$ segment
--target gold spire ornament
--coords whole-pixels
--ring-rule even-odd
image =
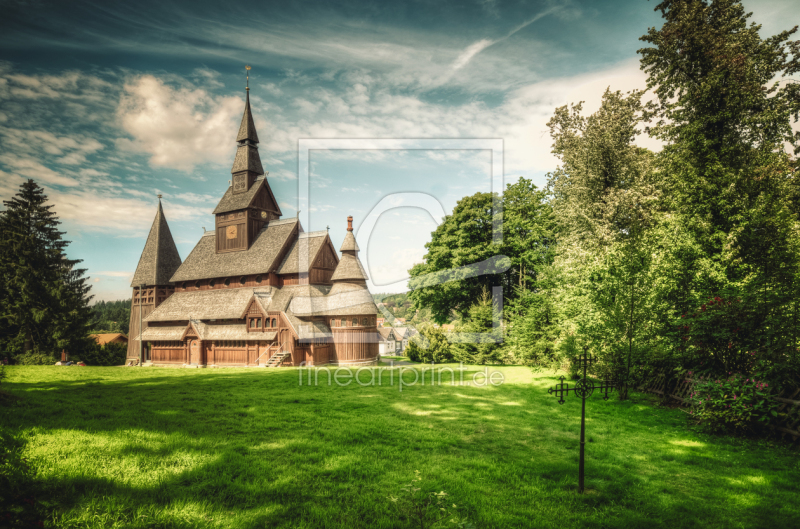
[[[251,66],[247,65],[245,66],[246,70],[247,82],[246,86],[246,90],[249,91],[249,71],[251,70]]]

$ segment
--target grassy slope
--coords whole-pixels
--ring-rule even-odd
[[[545,392],[555,377],[533,376],[525,368],[502,367],[508,381],[500,387],[441,386],[383,387],[299,387],[297,370],[102,368],[13,367],[6,387],[23,399],[13,408],[0,408],[0,418],[6,426],[20,429],[28,441],[27,452],[59,505],[57,524],[63,527],[402,527],[386,498],[420,471],[431,489],[445,490],[478,527],[733,527],[794,527],[800,524],[798,454],[752,442],[703,436],[688,431],[682,411],[654,408],[639,394],[628,402],[593,400],[587,404],[587,495],[576,494],[580,401],[571,397],[563,407]]]

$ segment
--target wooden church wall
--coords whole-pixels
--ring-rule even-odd
[[[153,342],[151,349],[150,358],[153,363],[178,363],[182,364],[187,362],[187,345],[183,342],[172,343],[168,342]]]
[[[140,327],[139,304],[132,300],[131,311],[131,318],[129,324],[129,337],[127,358],[139,358],[139,341],[134,339],[136,337],[140,334]],[[146,318],[155,309],[154,304],[142,304],[142,319]],[[143,322],[145,329],[147,326],[147,322]]]
[[[333,357],[331,361],[341,364],[363,362],[377,358],[379,345],[374,335],[378,332],[376,328],[366,330],[362,328],[353,329],[345,328],[337,328],[332,328],[333,336]]]

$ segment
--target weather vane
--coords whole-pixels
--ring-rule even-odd
[[[251,70],[251,66],[247,65],[245,66],[246,70],[247,82],[246,86],[246,90],[249,91],[249,71]]]

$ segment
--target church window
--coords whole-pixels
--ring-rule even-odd
[[[250,319],[250,328],[255,328],[255,324],[256,320],[254,319]]]
[[[358,324],[358,320],[357,318],[353,318],[352,321],[352,326],[357,326]]]
[[[201,281],[197,280],[194,285],[195,288],[199,289],[200,287],[200,282]]]
[[[226,287],[230,285],[230,278],[226,278],[224,282],[224,284]]]
[[[261,328],[261,320],[260,318],[255,320],[256,322],[256,328]]]
[[[363,318],[362,320],[362,324],[363,326],[367,326],[368,325],[368,321],[367,318]]]
[[[242,276],[239,281],[240,285],[244,285],[246,281],[244,280],[247,279],[243,276]]]
[[[214,279],[213,279],[209,282],[209,286],[213,288],[216,284],[216,280]]]
[[[255,280],[257,284],[260,284],[262,281],[262,276],[260,275],[258,275]]]

